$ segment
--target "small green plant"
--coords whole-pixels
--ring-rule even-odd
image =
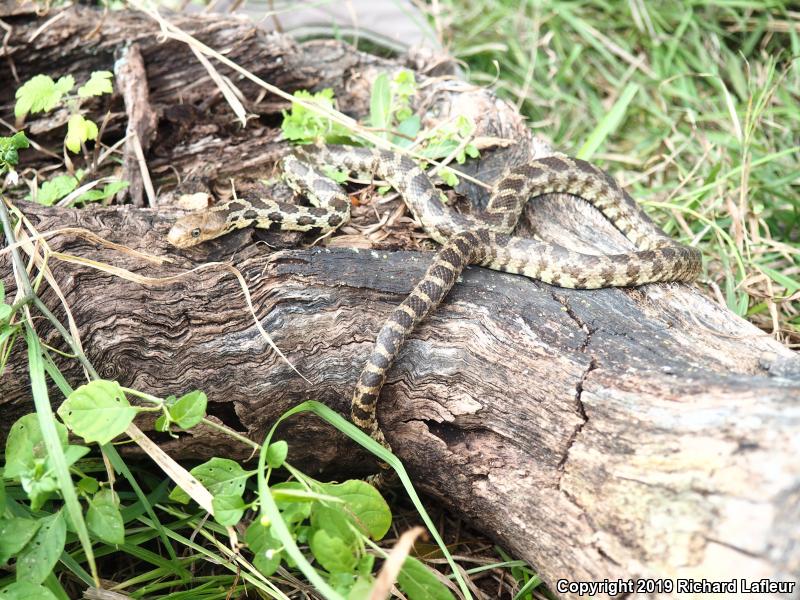
[[[74,175],[68,174],[57,175],[39,185],[33,195],[29,194],[26,198],[32,201],[35,195],[35,201],[46,206],[51,206],[73,192],[79,185],[85,174],[84,170],[78,168]],[[78,205],[90,202],[101,201],[111,197],[129,185],[127,181],[116,180],[106,183],[102,189],[91,189],[72,199],[71,205]]]
[[[476,128],[471,119],[461,116],[431,129],[422,129],[420,116],[414,113],[411,102],[417,91],[417,84],[412,71],[404,69],[397,72],[391,79],[388,73],[380,73],[373,82],[370,98],[370,111],[368,123],[377,135],[402,148],[416,147],[418,154],[432,160],[452,158],[462,165],[468,157],[476,158],[480,155],[477,146],[471,141]],[[297,103],[293,103],[290,112],[284,111],[281,128],[286,139],[299,143],[362,144],[356,134],[340,125],[319,112]],[[335,108],[334,90],[325,89],[314,94],[302,90],[294,93],[296,98],[327,108]],[[438,170],[438,174],[446,184],[453,186],[458,185],[458,178],[453,170],[445,167]],[[345,177],[339,173],[330,173],[333,178],[341,182]]]
[[[0,137],[0,175],[4,175],[7,172],[13,172],[19,160],[19,150],[24,149],[29,147],[29,142],[23,131],[17,133],[9,137]]]
[[[82,102],[86,99],[113,93],[112,73],[108,71],[96,71],[90,74],[90,78],[73,93],[76,83],[71,75],[64,76],[56,80],[46,75],[39,74],[30,79],[16,91],[15,117],[22,120],[29,114],[48,112],[58,108],[66,108],[70,113],[63,145],[72,153],[79,154],[88,141],[97,141],[99,130],[97,124],[82,113]],[[36,186],[33,194],[27,198],[45,205],[52,205],[73,192],[84,178],[85,173],[81,168],[73,173],[60,174]],[[121,181],[110,181],[101,189],[91,189],[75,197],[71,204],[78,204],[103,200],[112,196],[127,186],[129,182]],[[0,153],[4,149],[0,145]]]
[[[259,468],[247,470],[233,460],[215,457],[193,468],[190,473],[212,496],[213,519],[224,528],[238,525],[247,514],[256,515],[264,501],[276,510],[273,515],[252,518],[243,538],[255,568],[265,578],[272,576],[282,563],[291,569],[300,567],[328,598],[366,599],[374,583],[375,559],[386,555],[374,544],[388,532],[392,519],[390,509],[377,489],[358,479],[337,483],[321,483],[305,475],[287,463],[288,445],[283,441],[272,442],[269,435]],[[212,423],[206,419],[207,397],[198,390],[182,396],[162,399],[121,386],[115,381],[96,379],[70,392],[57,411],[56,436],[84,510],[89,534],[99,542],[112,546],[126,543],[130,527],[124,514],[130,512],[108,480],[103,482],[88,474],[83,465],[93,443],[107,450],[112,440],[125,433],[138,414],[160,411],[157,428],[167,432]],[[3,485],[19,486],[30,504],[26,507],[15,499],[11,511],[8,502],[0,518],[0,548],[0,564],[15,558],[16,580],[0,590],[1,598],[18,589],[46,594],[40,589],[67,547],[68,518],[60,507],[60,486],[36,413],[20,418],[12,427],[6,443]],[[398,577],[398,585],[410,600],[453,597],[444,585],[420,562],[408,557]],[[178,505],[187,505],[192,498],[183,488],[175,487],[166,499]],[[289,472],[295,480],[269,485],[273,471],[283,468]],[[83,439],[86,445],[69,444],[69,433]],[[144,401],[145,405],[133,406],[127,396]],[[306,552],[315,560],[315,568],[304,558]]]
[[[41,74],[34,76],[19,88],[16,93],[15,116],[22,119],[28,114],[47,112],[66,104],[71,114],[68,123],[65,145],[72,153],[78,153],[85,142],[96,139],[98,134],[98,125],[84,116],[80,111],[81,101],[88,98],[112,93],[113,89],[111,81],[112,73],[108,71],[94,71],[86,83],[78,88],[76,94],[71,94],[76,82],[71,75],[64,76],[55,81],[51,77]]]

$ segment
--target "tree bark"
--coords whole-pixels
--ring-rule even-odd
[[[662,284],[630,289],[568,290],[481,268],[470,268],[439,309],[412,336],[391,371],[378,409],[387,437],[419,486],[536,567],[547,582],[649,577],[796,580],[800,567],[800,373],[797,357],[750,324],[708,299],[697,286]],[[156,278],[179,274],[209,261],[228,261],[244,275],[260,322],[307,382],[271,351],[257,330],[235,277],[221,267],[208,266],[174,283],[145,285],[54,258],[49,263],[76,320],[87,355],[103,376],[162,397],[201,388],[209,395],[209,414],[257,441],[283,411],[303,400],[315,398],[346,414],[354,382],[383,321],[419,279],[430,261],[430,253],[388,250],[409,234],[397,232],[367,249],[329,247],[271,251],[270,244],[284,245],[287,238],[267,233],[267,244],[252,244],[253,231],[240,231],[192,250],[175,251],[164,238],[175,212],[117,207],[77,210],[18,203],[41,233],[66,226],[82,226],[112,241],[173,260],[160,267],[70,234],[51,239],[54,249]],[[34,73],[57,55],[64,69],[90,71],[110,62],[126,31],[140,45],[160,129],[147,160],[152,172],[167,173],[167,165],[227,181],[227,176],[268,168],[285,149],[273,122],[243,129],[218,124],[230,116],[224,106],[202,106],[200,97],[179,104],[180,83],[204,78],[202,68],[179,43],[156,41],[154,25],[135,13],[109,13],[101,23],[96,44],[71,44],[62,27],[89,28],[82,10],[73,10],[35,39],[28,57],[13,42],[37,21],[16,23],[9,47],[18,72]],[[300,46],[233,19],[182,17],[178,21],[214,48],[236,40],[230,54],[288,89],[334,86],[354,115],[364,114],[371,77],[394,64],[369,57],[338,43],[314,42]],[[518,146],[492,154],[471,169],[490,181],[510,154],[542,155],[549,149],[530,135],[514,112],[486,92],[451,82],[427,96],[426,119],[472,111],[482,135],[516,139]],[[576,249],[595,252],[625,249],[627,241],[591,209],[572,198],[554,197],[528,207],[525,226]],[[298,417],[281,430],[294,463],[335,477],[370,472],[374,464],[321,421]],[[176,458],[248,457],[249,449],[202,427],[175,440],[152,434]],[[23,352],[17,347],[0,382],[5,429],[31,408]],[[242,84],[249,110],[265,116],[285,105]],[[65,373],[76,386],[83,378],[74,361],[62,360]],[[14,290],[8,257],[0,256],[0,273],[7,288]],[[52,290],[44,290],[43,299],[62,319],[65,315]],[[55,120],[35,120],[44,139],[56,132]],[[64,348],[56,333],[40,325],[46,343]],[[126,122],[119,117],[116,130],[121,136]],[[366,208],[355,219],[371,218]]]

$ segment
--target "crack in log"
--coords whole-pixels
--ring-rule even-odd
[[[584,384],[589,374],[599,366],[593,355],[589,355],[589,362],[575,385],[575,395],[576,409],[582,420],[575,428],[567,442],[563,457],[559,462],[557,468],[562,475],[572,447],[583,428],[589,420],[581,398]],[[577,324],[579,329],[586,335],[578,350],[582,353],[587,354],[587,350],[593,334],[596,332],[596,328],[590,327],[572,308],[566,297],[551,291],[551,297],[561,305],[569,317]],[[561,482],[559,477],[558,489],[561,489]]]

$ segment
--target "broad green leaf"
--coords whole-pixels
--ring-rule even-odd
[[[247,506],[241,495],[228,495],[220,494],[214,496],[212,500],[212,505],[215,520],[220,524],[224,526],[233,526],[239,523]]]
[[[372,577],[361,575],[357,579],[351,588],[346,600],[369,600],[371,591],[374,580]]]
[[[307,493],[304,487],[298,482],[282,482],[270,487],[270,491],[272,495],[284,521],[290,529],[306,520],[310,517],[313,503],[316,498],[309,498],[303,495]]]
[[[74,390],[59,408],[57,412],[66,425],[77,435],[82,436],[87,443],[96,442],[101,445],[106,444],[125,431],[137,413],[137,409],[130,405],[118,383],[114,381],[95,380]]]
[[[349,544],[355,544],[357,540],[356,534],[353,528],[353,520],[338,503],[325,504],[319,503],[312,504],[311,521],[312,531],[321,530],[327,531],[331,536],[339,538]]]
[[[47,112],[53,109],[61,100],[64,94],[68,93],[74,85],[74,78],[70,75],[60,78],[56,83],[51,77],[40,74],[30,79],[16,91],[15,117],[20,117],[29,113]]]
[[[18,478],[25,474],[33,475],[37,460],[42,461],[46,458],[46,450],[36,414],[32,413],[22,417],[15,422],[10,431],[6,440],[5,454],[6,462],[4,470],[4,478],[9,479]],[[57,424],[57,433],[62,447],[67,445],[68,430],[62,424]]]
[[[115,545],[124,544],[125,532],[123,520],[115,493],[109,489],[103,489],[93,496],[90,501],[86,519],[90,531],[103,541],[109,544]]]
[[[374,79],[372,87],[370,101],[370,125],[378,130],[375,134],[388,139],[391,122],[391,112],[392,96],[389,78],[387,73],[381,73]]]
[[[90,452],[90,448],[86,446],[74,445],[68,445],[64,450],[64,456],[66,464],[69,467],[82,458]],[[50,468],[48,461],[48,469]]]
[[[81,148],[81,144],[89,140],[96,140],[98,133],[98,126],[92,121],[79,114],[73,114],[68,121],[67,132],[65,139],[65,145],[72,153],[79,153]]]
[[[60,511],[40,520],[40,527],[33,537],[18,555],[16,566],[18,580],[23,580],[35,583],[41,583],[51,572],[64,548],[66,536],[66,524],[63,513]]]
[[[93,71],[89,80],[82,86],[78,88],[78,96],[84,98],[92,96],[98,96],[106,93],[111,94],[113,90],[111,79],[113,76],[110,71]]]
[[[355,568],[357,561],[356,557],[348,544],[340,538],[332,536],[324,530],[321,529],[314,532],[310,540],[310,548],[317,561],[330,573],[352,573]]]
[[[13,517],[0,519],[0,564],[4,564],[12,557],[19,553],[37,531],[40,525],[40,520],[24,518]]]
[[[37,583],[33,583],[28,581],[17,581],[3,588],[0,592],[0,600],[59,600],[49,589]]]
[[[74,202],[76,204],[104,200],[113,196],[120,191],[128,187],[130,182],[123,180],[119,181],[113,181],[106,184],[102,190],[96,189],[97,188],[89,190],[77,198]]]
[[[256,519],[250,524],[245,533],[245,541],[254,555],[253,563],[262,574],[268,577],[272,575],[280,565],[282,556],[280,541],[271,535],[268,527],[261,524],[260,520]]]
[[[267,465],[271,468],[275,469],[281,467],[285,461],[288,454],[288,446],[287,442],[281,440],[270,444],[267,450]]]
[[[407,557],[397,579],[397,585],[406,595],[409,600],[454,600],[454,597],[448,588],[418,560],[412,557]]]
[[[338,484],[323,484],[324,493],[340,499],[344,502],[343,508],[360,530],[375,540],[380,540],[386,533],[391,525],[391,512],[387,503],[378,491],[372,486],[362,480],[351,480]]]
[[[184,395],[175,402],[169,409],[172,419],[177,425],[183,429],[189,429],[199,423],[206,416],[207,398],[204,392],[196,390]]]
[[[79,183],[77,178],[68,174],[56,176],[49,180],[42,183],[37,192],[36,197],[36,201],[40,204],[47,206],[51,206],[74,190]]]
[[[243,470],[239,464],[232,460],[215,457],[190,470],[191,474],[210,491],[213,496],[221,495],[226,496],[242,496],[247,478],[252,474]],[[168,495],[171,499],[181,502],[189,502],[189,497],[181,488],[176,488]]]
[[[420,117],[417,115],[412,115],[400,122],[396,128],[396,131],[406,137],[396,136],[395,141],[401,146],[405,147],[413,143],[420,130],[421,126]]]
[[[77,484],[77,488],[81,491],[87,494],[95,494],[99,488],[99,484],[98,480],[93,477],[87,476],[79,480]]]

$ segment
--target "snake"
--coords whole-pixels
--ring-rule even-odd
[[[256,202],[236,199],[207,210],[189,214],[176,221],[167,237],[177,247],[189,247],[247,225],[304,231],[317,229],[325,233],[333,230],[349,220],[349,202],[341,187],[313,166],[327,166],[350,173],[368,173],[385,181],[397,191],[428,235],[441,244],[422,278],[381,327],[355,387],[350,406],[352,422],[391,451],[377,417],[378,398],[388,372],[410,332],[439,305],[468,265],[477,265],[504,272],[522,275],[555,286],[578,289],[637,286],[658,282],[689,282],[699,276],[702,257],[697,249],[677,242],[663,232],[633,199],[608,173],[584,160],[557,154],[510,166],[493,186],[486,208],[478,214],[461,214],[445,204],[440,191],[417,163],[405,154],[381,149],[331,145],[314,147],[283,158],[282,170],[289,184],[306,195],[314,206],[305,207],[263,199]],[[635,246],[634,250],[613,254],[584,254],[554,243],[511,235],[528,201],[554,193],[570,194],[592,205]]]

